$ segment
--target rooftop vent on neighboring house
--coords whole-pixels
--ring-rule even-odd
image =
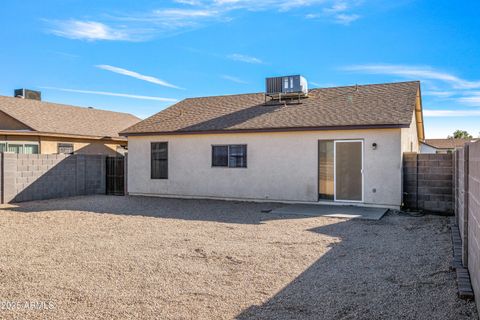
[[[41,92],[27,89],[15,89],[14,92],[14,96],[19,98],[36,100],[41,101]]]
[[[303,76],[297,75],[291,75],[293,76],[271,77],[266,79],[266,96],[268,96],[273,100],[288,100],[306,98],[308,94],[308,89],[307,80]]]

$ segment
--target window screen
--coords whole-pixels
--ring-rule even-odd
[[[151,144],[151,179],[168,179],[168,142],[156,142]]]
[[[0,143],[0,152],[5,152],[7,150],[6,143]]]
[[[7,146],[7,150],[8,152],[12,152],[18,154],[23,154],[23,144],[10,144],[10,142]]]
[[[73,144],[65,143],[58,143],[57,149],[58,147],[58,153],[61,154],[73,154],[74,152],[74,148]]]
[[[212,146],[212,166],[215,167],[246,168],[247,166],[247,145],[223,145],[221,146]]]
[[[243,168],[247,167],[247,150],[246,145],[230,145],[229,148],[229,167]]]

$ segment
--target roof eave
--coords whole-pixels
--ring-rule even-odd
[[[117,137],[101,136],[80,135],[76,134],[54,133],[50,132],[30,131],[5,130],[4,130],[0,130],[0,135],[6,135],[29,136],[35,136],[54,137],[65,138],[86,139],[95,140],[118,141],[126,141],[126,138],[122,136]]]
[[[421,86],[419,81],[418,86],[418,91],[415,106],[415,117],[414,121],[416,121],[417,131],[418,140],[421,141],[425,141],[425,132],[423,114],[423,107],[422,103]]]
[[[183,131],[156,131],[134,132],[120,132],[119,135],[124,137],[133,136],[164,135],[180,135],[203,134],[222,134],[245,133],[257,133],[280,132],[291,132],[314,131],[341,130],[357,130],[380,129],[385,129],[408,128],[410,124],[375,124],[373,125],[357,125],[335,126],[309,127],[297,127],[275,128],[263,128],[241,129],[213,130]]]

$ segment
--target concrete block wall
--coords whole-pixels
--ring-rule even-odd
[[[468,237],[467,241],[468,253],[468,268],[470,272],[472,284],[476,297],[477,307],[480,313],[480,142],[476,142],[468,145],[468,153],[469,157],[468,164],[469,169],[468,173],[468,227]]]
[[[17,168],[16,163],[16,155],[9,153],[3,153],[2,158],[3,158],[2,165],[2,199],[3,203],[7,203],[11,201],[15,197],[16,183],[16,172]]]
[[[462,258],[464,266],[468,267],[475,296],[477,307],[480,313],[480,141],[475,143],[468,143],[463,148],[455,150],[455,197],[456,219],[460,230],[462,242]]]
[[[1,186],[2,203],[17,202],[46,199],[65,197],[78,195],[97,194],[105,194],[105,167],[106,163],[105,156],[101,155],[29,155],[6,153],[1,154]]]
[[[450,213],[454,213],[453,188],[453,154],[427,154],[405,153],[403,159],[403,196],[404,207],[415,210],[423,210],[431,212]]]
[[[456,151],[456,174],[455,178],[458,189],[455,202],[456,210],[456,216],[462,240],[462,260],[465,267],[468,267],[468,199],[469,195],[468,190],[468,172],[469,168],[468,161],[468,146]]]

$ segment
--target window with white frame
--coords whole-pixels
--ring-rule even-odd
[[[1,141],[0,144],[0,152],[10,152],[18,154],[38,154],[39,152],[39,143],[29,142],[11,141],[13,142],[5,141]]]

